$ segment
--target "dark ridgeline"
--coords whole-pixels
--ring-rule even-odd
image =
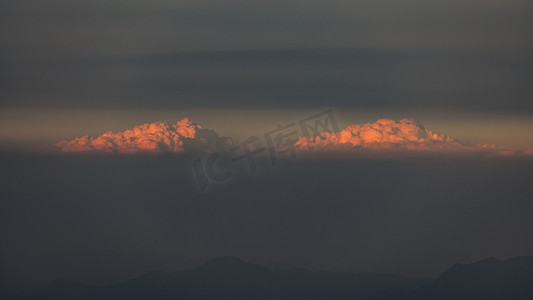
[[[171,273],[153,272],[119,284],[103,287],[97,287],[58,280],[46,286],[34,289],[28,292],[9,295],[4,299],[179,299],[315,299],[349,299],[372,300],[429,299],[434,300],[455,299],[533,299],[533,256],[513,258],[503,262],[493,258],[470,264],[456,264],[433,281],[420,278],[407,278],[390,274],[318,272],[301,269],[286,270],[268,269],[261,266],[245,262],[235,257],[224,257],[210,260],[195,269]]]
[[[521,299],[533,299],[533,256],[526,256],[522,257],[517,257],[504,261],[500,261],[492,257],[484,260],[469,264],[456,264],[448,270],[440,275],[432,284],[424,286],[413,292],[407,292],[399,290],[395,290],[381,291],[363,299],[366,300],[441,300],[458,300]]]

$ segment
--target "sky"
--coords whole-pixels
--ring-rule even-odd
[[[247,111],[247,128],[254,126],[255,132],[292,112],[293,119],[310,110],[328,107],[353,113],[346,118],[346,124],[375,121],[381,117],[398,118],[414,118],[474,143],[482,139],[508,146],[532,146],[531,121],[533,88],[530,83],[533,76],[532,36],[533,4],[529,1],[255,1],[76,1],[54,0],[45,2],[33,0],[23,2],[7,0],[1,3],[0,80],[1,137],[5,148],[23,148],[19,144],[52,143],[57,140],[85,134],[99,134],[108,129],[124,130],[140,123],[193,117],[226,135],[245,136],[241,125],[228,126],[226,120],[234,118],[236,109]],[[40,123],[38,131],[21,130],[35,123]],[[111,116],[113,120],[102,120],[102,115]],[[272,110],[282,112],[270,118]],[[507,132],[513,132],[511,141]]]

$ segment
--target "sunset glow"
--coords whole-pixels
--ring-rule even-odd
[[[458,141],[457,139],[441,134],[425,128],[422,124],[413,119],[403,119],[399,121],[395,121],[390,119],[380,119],[373,123],[368,123],[360,125],[355,124],[349,126],[337,133],[323,132],[319,136],[313,137],[300,137],[296,143],[296,147],[300,149],[308,148],[319,151],[353,151],[358,149],[362,150],[379,151],[425,151],[462,153],[467,154],[471,153],[495,155],[502,156],[529,155],[533,153],[533,149],[516,149],[500,147],[490,143],[471,145]]]
[[[462,142],[452,137],[427,129],[417,120],[404,118],[398,121],[390,119],[380,119],[373,123],[357,124],[350,125],[339,132],[323,132],[316,137],[300,136],[293,146],[299,150],[309,150],[324,152],[333,151],[352,151],[362,150],[374,152],[417,151],[447,153],[479,154],[503,156],[523,155],[528,156],[533,154],[533,149],[520,149],[501,147],[488,143],[474,145]],[[156,122],[144,124],[122,132],[116,132],[108,131],[101,135],[91,137],[87,135],[57,142],[55,147],[63,152],[88,152],[130,154],[141,153],[182,153],[198,151],[211,152],[215,151],[221,147],[231,145],[236,139],[219,136],[217,132],[192,122],[189,118],[185,118],[175,124],[167,122]]]
[[[65,140],[61,141],[56,144],[57,148],[64,152],[91,152],[114,153],[144,153],[149,152],[153,153],[168,152],[178,153],[193,150],[202,150],[211,147],[215,147],[217,143],[229,143],[230,139],[219,137],[217,133],[192,122],[189,118],[185,118],[175,124],[171,124],[167,122],[156,122],[137,126],[132,129],[121,132],[113,132],[109,131],[97,137],[90,137],[86,135],[81,137],[77,137],[69,141]]]

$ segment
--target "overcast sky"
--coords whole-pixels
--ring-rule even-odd
[[[285,1],[139,1],[5,0],[0,4],[1,38],[0,107],[20,108],[173,109],[197,107],[289,107],[332,106],[336,107],[453,110],[533,113],[532,95],[533,61],[533,3],[529,1]]]

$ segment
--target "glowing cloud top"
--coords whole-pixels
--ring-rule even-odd
[[[434,132],[425,128],[418,122],[412,119],[403,119],[399,121],[388,119],[380,119],[375,122],[358,125],[351,125],[337,133],[323,132],[315,137],[300,137],[295,144],[296,149],[309,149],[315,151],[326,152],[345,151],[361,153],[376,153],[408,151],[417,152],[477,154],[484,156],[513,156],[518,155],[533,156],[533,149],[518,149],[499,147],[489,144],[468,145],[448,136]]]
[[[462,143],[451,137],[428,130],[418,122],[412,119],[404,119],[397,121],[386,119],[381,119],[373,123],[368,123],[360,125],[351,125],[337,133],[324,132],[315,137],[300,137],[295,145],[297,149],[302,149],[306,148],[323,152],[334,151],[343,151],[360,150],[360,152],[368,152],[366,150],[373,152],[396,151],[420,151],[429,152],[475,154],[494,156],[511,156],[520,155],[531,156],[533,153],[533,149],[517,149],[498,147],[492,144],[487,144],[469,145]]]
[[[425,128],[418,122],[412,119],[403,119],[399,121],[388,119],[380,119],[375,122],[358,125],[351,125],[338,132],[323,132],[316,137],[302,136],[293,145],[296,150],[311,150],[325,153],[342,151],[352,154],[375,154],[408,152],[413,153],[417,152],[478,154],[492,156],[513,156],[518,155],[533,156],[533,149],[518,149],[498,147],[492,144],[476,145],[468,145],[446,135],[437,133]],[[234,141],[226,137],[220,137],[215,131],[204,128],[185,118],[175,124],[164,122],[156,122],[137,126],[132,129],[121,132],[113,132],[109,131],[95,137],[84,136],[58,142],[55,146],[62,152],[87,152],[110,153],[170,153],[227,151],[230,145],[234,145]],[[283,144],[278,147],[285,149],[289,145]]]
[[[113,132],[109,131],[99,136],[95,137],[84,136],[75,138],[69,141],[64,140],[57,143],[55,146],[63,152],[93,152],[116,153],[162,153],[166,152],[177,153],[192,151],[204,151],[214,148],[218,145],[228,144],[232,142],[229,138],[221,137],[214,131],[206,129],[186,118],[185,118],[175,124],[171,124],[167,122],[156,122],[137,126],[132,129],[121,132]]]
[[[337,147],[352,148],[391,149],[420,150],[444,150],[461,148],[465,146],[456,140],[443,134],[439,134],[425,128],[419,123],[412,119],[404,119],[397,121],[386,119],[381,119],[373,123],[369,123],[361,125],[351,125],[337,133],[322,132],[318,137],[300,137],[296,143],[297,148],[308,147],[314,149],[320,149]]]

